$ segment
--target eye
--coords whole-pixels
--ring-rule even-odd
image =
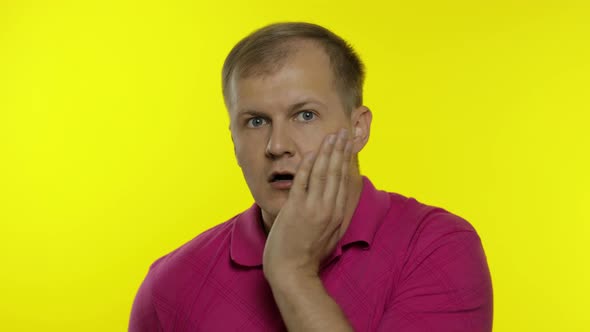
[[[297,119],[306,122],[308,122],[314,119],[315,119],[316,115],[311,111],[302,111],[297,114]]]
[[[265,124],[266,122],[266,120],[261,117],[252,117],[254,118],[250,118],[247,122],[247,126],[252,128],[256,128],[261,126]]]

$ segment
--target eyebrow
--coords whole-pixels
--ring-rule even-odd
[[[305,105],[314,103],[325,107],[326,106],[322,103],[312,98],[307,98],[309,99],[304,99],[303,101],[292,104],[289,108],[288,114],[289,113],[290,113],[305,106]],[[239,116],[249,115],[254,116],[266,117],[268,115],[263,112],[249,109],[244,109],[246,110],[240,110],[238,113]]]

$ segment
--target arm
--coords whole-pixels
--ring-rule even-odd
[[[319,275],[320,262],[332,252],[345,231],[346,226],[342,226],[348,190],[349,166],[351,162],[352,143],[347,137],[347,131],[341,131],[339,136],[329,135],[324,141],[316,159],[313,155],[306,156],[299,166],[289,193],[289,197],[279,212],[269,233],[263,256],[263,270],[287,329],[291,332],[333,331],[338,332],[353,331],[341,309],[325,290]]]
[[[270,283],[275,299],[284,321],[289,331],[348,331],[352,332],[353,330],[341,309],[333,299],[327,293],[319,277],[291,276]]]
[[[137,292],[134,300],[131,311],[128,329],[129,332],[159,332],[163,331],[160,324],[154,305],[152,297],[153,281],[153,272],[151,268]]]

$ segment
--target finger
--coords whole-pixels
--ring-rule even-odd
[[[327,247],[336,249],[336,246],[342,238],[343,235],[341,231],[341,227],[335,227],[337,228],[333,230],[331,234],[328,238],[327,243]]]
[[[293,181],[293,185],[290,191],[290,195],[297,196],[302,196],[306,193],[311,169],[314,163],[315,157],[315,152],[312,151],[305,154],[302,161],[300,163],[294,177]]]
[[[347,204],[348,193],[350,174],[350,167],[352,160],[352,140],[349,139],[346,144],[344,151],[344,160],[342,164],[342,175],[340,179],[338,195],[336,201],[335,207],[336,211],[340,211],[344,214],[345,209]]]
[[[314,202],[320,200],[323,194],[327,178],[327,170],[330,157],[332,153],[335,142],[337,138],[335,134],[330,134],[325,138],[312,168],[309,181],[308,194],[308,199]]]
[[[345,129],[341,129],[338,134],[338,138],[330,158],[329,162],[326,185],[323,197],[325,203],[331,208],[328,209],[332,212],[335,205],[337,196],[341,186],[342,169],[344,158],[344,151],[348,138],[348,131]]]

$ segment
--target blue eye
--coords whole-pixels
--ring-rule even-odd
[[[299,113],[298,112],[297,119],[304,121],[305,123],[314,119],[316,115],[313,112],[309,111],[303,111]]]
[[[265,125],[265,120],[261,117],[254,117],[250,119],[247,122],[248,127],[250,127],[254,128],[262,126],[264,123]]]

